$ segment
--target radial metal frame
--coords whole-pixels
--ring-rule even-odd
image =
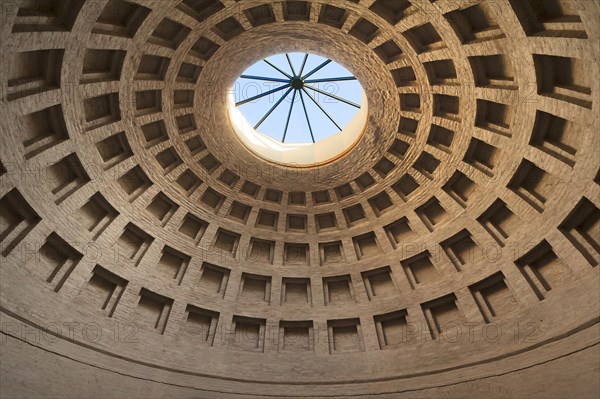
[[[267,111],[254,127],[254,129],[258,129],[289,95],[293,92],[291,104],[287,116],[281,142],[285,143],[291,117],[297,95],[299,94],[312,142],[315,143],[314,133],[305,101],[304,96],[305,95],[314,102],[319,109],[336,127],[339,131],[343,130],[335,120],[311,94],[306,89],[319,93],[353,107],[360,109],[361,105],[315,87],[309,84],[320,83],[358,80],[353,76],[346,76],[317,79],[307,79],[333,61],[328,59],[307,73],[303,75],[309,54],[304,55],[303,62],[297,74],[288,52],[285,55],[292,74],[291,75],[280,68],[267,59],[262,60],[268,65],[285,77],[273,77],[249,75],[244,74],[239,77],[252,80],[282,83],[282,85],[271,90],[243,100],[235,103],[236,107],[243,105],[281,91],[287,89],[283,96]]]

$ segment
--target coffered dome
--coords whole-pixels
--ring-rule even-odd
[[[1,60],[0,240],[1,397],[283,398],[364,397],[390,398],[473,397],[595,397],[599,395],[600,230],[599,3],[594,0],[337,0],[333,1],[213,0],[16,0],[3,6]],[[349,126],[290,157],[286,145],[248,140],[233,115],[232,86],[251,65],[278,54],[309,53],[341,65],[361,84],[363,101]],[[332,110],[337,81],[306,106]],[[294,70],[287,84],[300,93],[312,82]]]

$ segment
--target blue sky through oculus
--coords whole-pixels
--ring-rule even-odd
[[[314,80],[353,77],[352,73],[340,65],[332,61],[307,78],[302,84],[295,82],[296,88],[303,86],[300,90],[289,87],[250,102],[239,105],[238,108],[251,125],[255,126],[263,120],[256,130],[278,141],[282,142],[289,114],[289,122],[284,143],[312,143],[311,135],[300,94],[302,95],[312,130],[315,142],[336,134],[350,122],[358,110],[355,106],[322,93],[323,92],[333,95],[358,105],[362,104],[362,88],[358,80],[351,80],[310,82]],[[275,68],[262,60],[249,67],[242,75],[247,75],[275,79],[283,81],[265,81],[256,79],[238,78],[233,87],[236,103],[240,102],[290,84],[292,77],[299,75],[305,58],[306,53],[288,53],[290,63],[284,53],[266,58]],[[328,60],[327,58],[309,54],[301,76],[305,76]],[[318,105],[320,105],[338,125],[334,124]],[[273,109],[267,118],[262,119]],[[309,94],[318,104],[310,99]],[[291,109],[292,99],[295,103]],[[272,108],[279,103],[278,107]]]

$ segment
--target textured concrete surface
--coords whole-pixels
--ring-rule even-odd
[[[1,397],[416,397],[598,397],[599,351],[600,176],[599,171],[599,3],[595,1],[308,1],[95,1],[9,2],[2,7],[0,197]],[[317,168],[284,168],[255,157],[236,139],[223,102],[235,78],[259,58],[286,51],[303,51],[325,55],[344,65],[360,79],[370,102],[369,124],[362,141],[342,159]]]

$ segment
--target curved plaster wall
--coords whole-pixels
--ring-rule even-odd
[[[81,397],[91,392],[100,397],[509,397],[598,396],[600,218],[598,42],[600,13],[597,1],[446,1],[364,0],[332,1],[211,0],[155,1],[98,0],[22,1],[5,4],[2,31],[0,201],[2,397]],[[370,106],[366,129],[355,147],[337,160],[315,168],[288,168],[257,157],[237,139],[227,112],[227,91],[245,67],[270,54],[295,51],[322,54],[348,67],[362,83]]]
[[[366,128],[369,109],[364,92],[361,100],[362,106],[344,129],[339,132],[316,143],[282,143],[254,129],[250,123],[236,107],[233,94],[229,97],[228,110],[233,129],[240,141],[252,152],[265,160],[287,167],[311,167],[320,166],[338,159],[351,151],[360,140]]]

